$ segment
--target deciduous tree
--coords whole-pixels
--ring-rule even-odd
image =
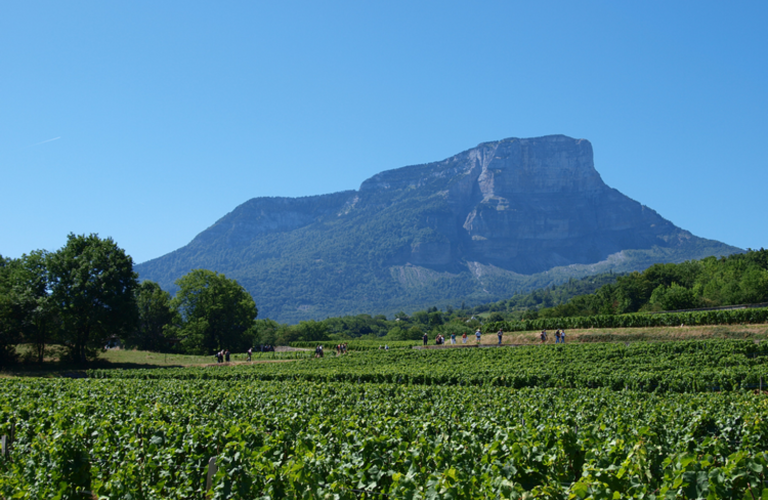
[[[34,251],[19,258],[14,274],[14,294],[23,316],[22,321],[22,330],[24,342],[33,346],[35,359],[39,363],[43,362],[46,346],[54,340],[60,332],[60,319],[59,310],[56,306],[50,292],[50,283],[49,266],[50,254],[45,251]]]
[[[136,298],[138,313],[138,319],[136,327],[126,340],[129,346],[151,351],[167,351],[171,349],[170,339],[166,334],[173,325],[176,315],[171,306],[171,297],[169,293],[163,290],[158,283],[146,279],[137,287]]]
[[[16,360],[15,344],[19,342],[21,338],[21,316],[18,304],[14,297],[13,290],[12,268],[14,267],[14,260],[5,258],[0,255],[0,366],[5,365]]]
[[[179,289],[171,304],[180,316],[181,323],[177,331],[183,347],[189,353],[208,354],[221,349],[240,350],[249,347],[251,340],[248,333],[253,326],[258,311],[250,294],[234,280],[228,279],[222,274],[210,270],[196,269],[175,281]]]
[[[61,340],[69,349],[73,360],[84,362],[113,335],[123,337],[133,329],[137,318],[137,312],[134,291],[138,284],[132,258],[110,238],[102,239],[95,233],[87,236],[69,234],[66,245],[50,256],[49,265],[51,296],[60,314],[62,326]]]

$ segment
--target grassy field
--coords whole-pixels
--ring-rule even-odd
[[[42,365],[31,361],[25,361],[10,367],[4,367],[0,372],[0,377],[11,377],[15,376],[30,377],[42,377],[75,376],[84,375],[84,370],[92,368],[122,368],[120,369],[183,367],[216,364],[214,356],[206,356],[156,353],[147,351],[116,349],[111,349],[101,352],[98,358],[85,367],[58,360],[63,352],[59,346],[52,346],[46,353],[45,361]],[[288,353],[276,352],[278,353],[254,353],[252,358],[253,362],[269,362],[292,356]],[[245,353],[231,354],[231,364],[238,364],[247,363]],[[24,359],[30,352],[30,346],[21,345],[16,348],[20,358]]]

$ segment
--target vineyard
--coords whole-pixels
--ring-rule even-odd
[[[722,340],[659,343],[595,344],[468,349],[368,351],[281,363],[154,370],[93,370],[88,379],[7,379],[0,381],[0,430],[9,449],[0,462],[0,498],[199,499],[211,498],[460,499],[768,498],[768,400],[760,392],[767,375],[768,344],[749,341]]]
[[[228,368],[193,367],[184,369],[116,370],[91,370],[88,375],[93,378],[181,379],[192,380],[197,379],[275,381],[354,382],[473,386],[584,388],[606,387],[615,390],[631,390],[647,392],[698,392],[749,389],[759,389],[761,377],[768,385],[768,343],[721,340],[653,343],[604,343],[470,349],[447,349],[441,352],[408,349],[385,352],[379,350],[360,352],[343,356],[328,355],[322,359],[308,359],[300,362],[263,365],[257,368],[245,365]]]

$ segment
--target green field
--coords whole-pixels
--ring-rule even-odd
[[[128,369],[175,368],[218,364],[214,356],[204,356],[154,352],[126,349],[109,349],[101,352],[96,360],[92,361],[86,366],[59,360],[59,356],[64,350],[58,346],[54,346],[48,349],[49,354],[43,364],[31,362],[15,364],[4,368],[0,373],[0,377],[51,377],[81,375],[85,376],[86,368],[115,369]],[[309,357],[313,352],[292,350],[287,352],[254,352],[252,356],[252,363],[300,359]],[[230,360],[232,365],[247,363],[247,353],[232,353]],[[28,345],[19,345],[17,350],[22,358],[31,349]]]
[[[0,380],[1,411],[0,431],[11,443],[9,455],[0,461],[0,498],[200,499],[209,498],[291,498],[388,499],[465,498],[469,499],[768,498],[765,473],[768,466],[768,401],[759,389],[768,376],[768,345],[750,340],[706,340],[658,343],[592,343],[551,346],[351,352],[345,356],[248,365],[127,370],[93,370],[87,380],[16,378]],[[207,469],[211,458],[218,467],[207,490]]]

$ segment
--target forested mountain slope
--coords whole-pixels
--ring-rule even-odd
[[[550,317],[585,316],[600,314],[617,314],[709,308],[746,304],[759,304],[768,302],[768,250],[761,249],[719,258],[709,257],[701,260],[678,263],[655,264],[643,271],[617,277],[616,282],[603,285],[593,293],[576,296],[567,301],[541,311],[543,316]]]

